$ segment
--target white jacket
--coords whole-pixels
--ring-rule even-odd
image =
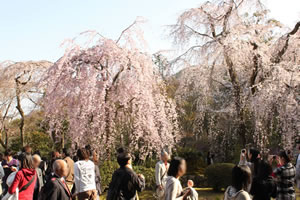
[[[247,192],[243,190],[238,191],[234,188],[231,186],[230,186],[226,189],[224,197],[224,200],[251,200],[251,198],[248,192]]]
[[[161,185],[165,186],[166,182],[167,175],[167,171],[169,167],[169,165],[171,164],[167,163],[167,169],[166,166],[163,161],[159,161],[159,163],[158,161],[155,167],[155,174],[156,184],[157,186]]]
[[[87,161],[83,160],[79,160],[81,161],[77,161],[74,165],[74,172],[75,182],[76,194],[87,191],[96,189],[95,176],[95,166],[93,162],[89,160]]]
[[[176,178],[172,176],[168,176],[170,177],[167,177],[167,181],[165,191],[165,200],[183,200],[182,191],[183,193],[183,190],[180,181]]]

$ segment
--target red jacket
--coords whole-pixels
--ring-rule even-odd
[[[19,190],[23,187],[31,180],[36,173],[35,169],[29,169],[23,168],[23,169],[17,172],[14,180],[12,184],[9,188],[8,192],[11,194],[15,193],[17,187]],[[37,177],[36,175],[35,178],[35,179],[27,189],[19,193],[19,200],[29,200],[33,199],[34,188],[36,183]]]

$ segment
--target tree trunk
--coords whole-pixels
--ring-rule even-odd
[[[231,79],[231,82],[233,86],[235,102],[236,113],[238,120],[238,126],[237,133],[243,146],[245,146],[247,142],[246,140],[246,136],[245,132],[246,130],[246,126],[244,120],[244,110],[242,107],[241,93],[241,89],[239,83],[233,64],[233,63],[226,51],[224,53],[225,57],[225,61],[227,65],[229,74]]]
[[[16,93],[17,105],[16,107],[19,113],[21,118],[20,121],[19,130],[20,128],[20,135],[21,145],[23,148],[24,144],[24,129],[25,119],[25,115],[23,110],[21,106],[21,97],[20,99],[21,92],[20,87],[20,83],[18,79],[16,79]]]

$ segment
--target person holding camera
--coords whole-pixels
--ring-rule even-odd
[[[239,164],[240,166],[245,165],[249,167],[251,171],[252,177],[252,179],[257,175],[258,171],[258,166],[260,159],[261,161],[260,153],[259,151],[255,149],[250,149],[248,152],[246,149],[242,149],[241,152],[240,160]],[[248,161],[247,159],[248,157]]]
[[[295,180],[296,170],[292,163],[291,162],[291,152],[292,151],[289,150],[285,151],[281,151],[277,157],[276,155],[276,161],[278,165],[282,165],[273,171],[277,178],[277,195],[276,199],[279,200],[292,200],[296,199],[295,194],[294,184]],[[272,163],[274,158],[270,159],[270,163]]]

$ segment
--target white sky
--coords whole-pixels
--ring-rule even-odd
[[[154,52],[171,48],[171,43],[167,37],[165,25],[174,24],[178,15],[186,9],[200,5],[203,0],[111,0],[107,1],[101,0],[45,0],[41,1],[37,0],[1,0],[0,13],[0,61],[9,60],[17,61],[30,60],[43,60],[56,61],[59,57],[63,55],[63,50],[59,46],[65,39],[75,37],[80,33],[87,30],[95,30],[110,38],[117,38],[121,31],[134,21],[137,16],[142,16],[149,21],[144,27],[145,37],[150,47],[150,51]],[[292,28],[297,21],[300,20],[300,0],[264,0],[271,11],[271,16]]]

